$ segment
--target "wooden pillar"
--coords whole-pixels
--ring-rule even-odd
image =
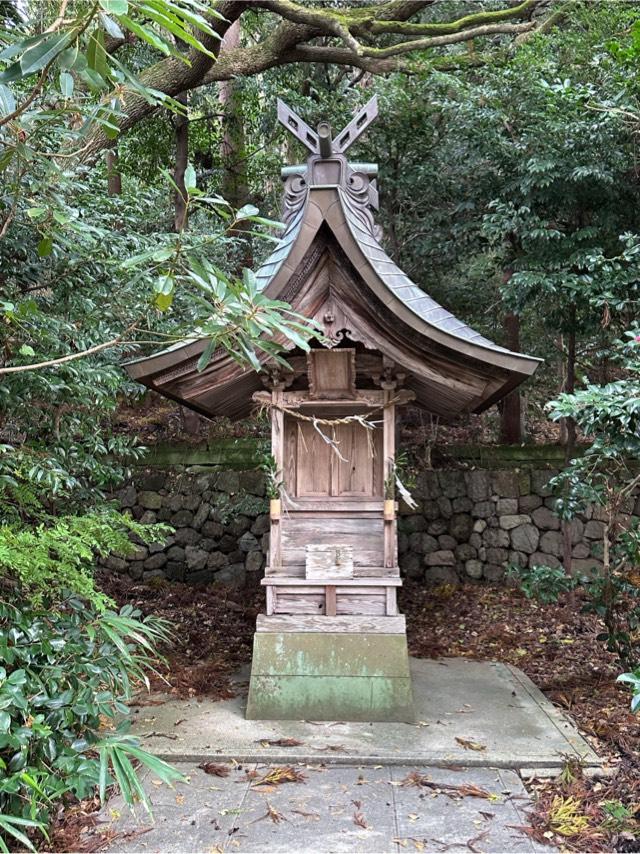
[[[284,464],[284,413],[281,408],[284,400],[284,384],[279,383],[272,388],[272,407],[271,411],[272,423],[271,449],[275,462],[277,479],[282,480]],[[270,557],[270,567],[273,572],[282,567],[282,545],[281,517],[271,517],[270,530],[270,545],[269,549]]]
[[[384,405],[383,414],[383,458],[384,484],[386,485],[388,479],[394,477],[395,445],[395,404],[390,404],[394,394],[396,386],[395,382],[381,382],[384,393],[383,400]],[[385,513],[384,526],[384,564],[386,568],[396,567],[396,522],[395,510],[391,519]]]

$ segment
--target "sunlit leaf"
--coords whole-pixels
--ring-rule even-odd
[[[124,33],[116,21],[107,14],[101,13],[100,15],[100,19],[106,32],[114,39],[124,39]]]
[[[185,187],[188,192],[192,191],[196,186],[196,173],[194,168],[192,164],[188,164],[185,170],[184,177],[184,181]]]
[[[46,235],[48,236],[43,237],[38,244],[37,249],[38,255],[41,257],[46,257],[50,255],[52,251],[53,245],[53,239],[50,235]]]
[[[15,110],[16,104],[13,94],[7,86],[0,84],[0,112],[4,115],[11,113]]]
[[[72,75],[66,71],[62,71],[59,76],[59,84],[61,93],[64,98],[68,99],[72,96],[74,87],[74,79]]]
[[[42,69],[55,59],[68,45],[71,40],[71,34],[67,33],[54,33],[43,36],[40,41],[25,51],[20,60],[20,68],[23,75],[27,76]]]
[[[129,9],[129,5],[128,0],[99,0],[99,5],[107,14],[120,15],[126,15]]]

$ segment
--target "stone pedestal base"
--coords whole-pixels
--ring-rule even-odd
[[[406,638],[405,634],[375,634],[316,632],[258,632],[254,637],[254,652],[246,718],[262,720],[304,720],[383,721],[414,722],[413,700]]]

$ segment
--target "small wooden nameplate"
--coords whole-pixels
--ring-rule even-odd
[[[348,579],[353,578],[353,547],[348,545],[332,544],[308,544],[306,548],[306,579]]]
[[[331,350],[311,350],[307,353],[309,393],[311,399],[325,399],[329,400],[352,399],[356,397],[356,350],[351,348],[342,348]]]

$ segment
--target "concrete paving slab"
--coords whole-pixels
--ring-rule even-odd
[[[500,663],[457,659],[437,660],[412,659],[411,665],[417,724],[290,721],[247,721],[244,716],[246,693],[222,703],[203,700],[182,701],[169,698],[165,703],[135,710],[133,732],[142,738],[146,748],[168,760],[198,762],[204,759],[236,760],[240,762],[329,762],[333,764],[413,764],[447,767],[459,765],[521,769],[544,769],[553,774],[563,766],[566,755],[578,756],[587,768],[600,768],[600,760],[569,718],[553,706],[520,669]],[[273,744],[283,739],[295,739],[301,743],[292,747]],[[238,678],[247,682],[248,672]]]
[[[154,822],[141,814],[133,818],[118,796],[103,809],[101,833],[116,837],[107,849],[111,854],[201,852],[300,852],[305,854],[353,852],[450,851],[460,850],[482,852],[533,852],[553,850],[537,846],[517,828],[527,822],[523,812],[530,802],[517,773],[495,769],[461,768],[456,771],[412,766],[295,766],[306,776],[305,782],[270,786],[255,786],[257,778],[247,778],[246,767],[232,767],[227,778],[211,777],[186,762],[178,765],[189,781],[173,790],[146,776],[145,785],[154,808]],[[416,771],[439,786],[472,784],[489,792],[490,798],[453,797],[425,788],[405,785],[409,773]],[[264,774],[270,766],[258,765],[258,775]]]
[[[177,763],[176,767],[184,774],[186,781],[173,787],[163,784],[148,772],[144,777],[145,789],[152,805],[153,815],[149,815],[141,805],[133,813],[120,797],[112,798],[104,809],[101,818],[108,822],[101,828],[103,832],[116,832],[117,838],[109,848],[110,852],[193,851],[209,851],[217,847],[221,849],[236,827],[249,786],[246,771],[256,766],[230,766],[230,777],[222,778],[207,774],[193,765]]]
[[[499,852],[519,852],[548,851],[547,846],[539,846],[517,828],[528,824],[525,813],[530,801],[519,777],[514,771],[483,768],[461,769],[457,772],[436,768],[426,769],[426,776],[436,785],[473,785],[488,793],[490,797],[459,797],[418,786],[406,785],[408,768],[392,766],[390,770],[394,789],[395,805],[398,827],[398,838],[410,842],[417,839],[424,843],[427,850],[452,850],[459,849]]]
[[[253,817],[241,830],[236,838],[237,850],[241,852],[279,851],[312,852],[322,851],[349,852],[395,851],[396,822],[388,768],[367,768],[365,775],[362,769],[346,766],[314,767],[304,770],[308,780],[303,784],[277,786],[273,791],[264,791],[263,787],[250,789],[246,802],[247,807],[246,818]],[[269,808],[276,811],[282,818],[276,823],[266,815]]]

